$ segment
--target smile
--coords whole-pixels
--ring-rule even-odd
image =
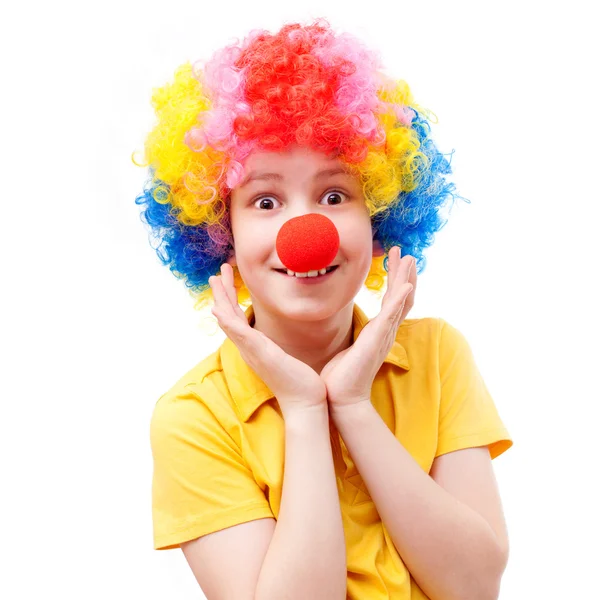
[[[338,265],[319,270],[315,270],[304,273],[298,273],[288,269],[275,269],[275,270],[288,278],[293,278],[299,280],[303,282],[309,282],[306,280],[320,280],[327,279],[331,273],[338,269]]]

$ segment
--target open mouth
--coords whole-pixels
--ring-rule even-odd
[[[340,265],[334,265],[329,267],[319,270],[310,271],[305,273],[297,273],[291,270],[287,269],[274,269],[284,275],[288,277],[305,278],[318,278],[326,276],[336,270]]]

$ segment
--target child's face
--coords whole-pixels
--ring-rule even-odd
[[[347,173],[329,174],[316,177],[320,170],[343,167],[339,160],[307,148],[296,146],[284,153],[254,152],[245,162],[244,181],[231,192],[230,215],[236,255],[228,261],[237,266],[255,305],[259,303],[273,315],[301,320],[326,319],[354,300],[369,272],[373,254],[373,236],[370,218],[359,181]],[[333,222],[339,233],[340,243],[337,255],[331,264],[339,266],[333,273],[314,285],[306,285],[298,282],[295,278],[276,270],[284,267],[276,252],[276,241],[279,230],[287,220],[311,212],[324,214]],[[276,173],[281,177],[248,181],[248,176]]]

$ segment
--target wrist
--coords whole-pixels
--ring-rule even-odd
[[[329,412],[334,423],[343,422],[353,422],[362,420],[371,412],[375,410],[371,402],[370,399],[364,399],[350,404],[337,405],[329,404]]]
[[[309,406],[301,406],[288,409],[283,415],[285,427],[296,426],[302,426],[306,423],[313,423],[316,421],[322,420],[329,421],[329,409],[326,402]]]

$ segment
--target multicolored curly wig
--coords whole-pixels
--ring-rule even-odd
[[[378,55],[348,33],[335,34],[326,20],[320,19],[309,25],[285,24],[277,34],[254,29],[241,44],[234,44],[217,51],[205,65],[187,63],[176,70],[173,82],[153,91],[152,102],[158,121],[146,139],[144,167],[149,167],[150,177],[135,202],[143,207],[142,218],[150,227],[159,259],[190,289],[199,310],[213,299],[207,278],[218,273],[222,264],[233,250],[228,208],[231,190],[242,181],[244,160],[255,150],[280,151],[297,144],[337,157],[360,181],[372,221],[374,236],[384,253],[374,258],[364,286],[380,296],[386,280],[388,250],[395,245],[416,258],[418,273],[426,266],[422,251],[433,243],[434,234],[446,224],[439,212],[456,187],[443,177],[451,172],[450,163],[432,142],[425,111],[415,104],[407,83],[384,76]],[[248,307],[251,297],[235,266],[234,273],[239,302]]]

